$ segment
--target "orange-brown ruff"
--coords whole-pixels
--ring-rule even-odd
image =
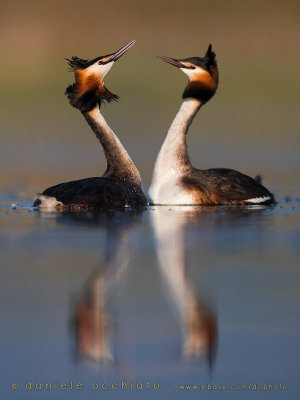
[[[100,107],[102,101],[110,102],[114,100],[117,101],[119,97],[108,90],[103,81],[105,76],[110,69],[114,61],[109,62],[112,55],[100,57],[90,61],[79,59],[77,56],[67,60],[69,64],[70,70],[74,72],[75,76],[75,83],[66,89],[66,93],[71,105],[83,112],[86,111],[90,111],[97,103]]]
[[[203,170],[197,169],[192,166],[187,150],[186,137],[189,127],[200,108],[213,97],[217,89],[218,83],[218,69],[215,55],[210,44],[204,57],[193,57],[179,60],[163,56],[158,56],[164,61],[179,68],[188,75],[189,81],[183,93],[184,101],[172,123],[155,163],[151,184],[148,191],[149,204],[166,204],[171,205],[188,204],[211,205],[245,205],[249,204],[270,205],[275,203],[273,195],[262,184],[260,177],[253,178],[232,169],[218,168]]]
[[[75,75],[75,83],[66,89],[66,94],[72,106],[79,109],[89,125],[102,145],[107,162],[107,168],[102,176],[82,179],[58,184],[47,189],[34,201],[34,206],[51,208],[66,207],[97,209],[109,208],[138,207],[147,205],[147,201],[143,191],[142,181],[139,172],[125,149],[100,112],[100,107],[103,101],[117,100],[118,96],[113,94],[104,86],[103,79],[113,65],[136,41],[132,41],[116,52],[102,57],[98,57],[92,60],[84,60],[74,56],[68,60],[70,66]]]

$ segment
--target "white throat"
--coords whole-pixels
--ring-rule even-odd
[[[148,191],[148,199],[151,204],[188,204],[183,193],[178,192],[177,182],[183,175],[190,166],[190,162],[186,145],[186,134],[190,125],[199,109],[201,105],[200,100],[189,98],[184,100],[170,127],[167,135],[156,160],[152,177],[151,184]]]
[[[113,61],[105,64],[101,64],[95,63],[88,67],[89,74],[93,74],[93,73],[98,75],[103,78],[101,79],[103,80],[105,76],[110,70],[112,67],[114,63]]]

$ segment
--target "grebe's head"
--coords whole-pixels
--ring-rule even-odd
[[[216,58],[215,54],[212,50],[212,45],[210,44],[204,57],[193,57],[182,59],[176,59],[163,56],[157,56],[162,60],[181,69],[189,77],[189,82],[183,93],[183,98],[195,98],[201,101],[202,104],[206,103],[215,93],[218,85],[218,71]]]
[[[114,53],[103,56],[101,56],[91,60],[86,60],[76,57],[72,57],[71,59],[67,59],[70,70],[74,72],[75,76],[75,83],[67,87],[65,94],[67,95],[71,105],[83,112],[90,111],[98,105],[100,106],[102,101],[110,102],[114,100],[117,101],[119,97],[108,90],[105,86],[103,81],[105,76],[109,71],[115,62],[133,46],[135,42],[135,39]]]

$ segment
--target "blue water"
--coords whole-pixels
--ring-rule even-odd
[[[271,208],[251,207],[247,208],[151,207],[139,213],[129,209],[124,212],[110,211],[96,215],[88,213],[62,213],[41,212],[30,207],[31,199],[2,198],[0,213],[1,295],[1,399],[97,399],[101,398],[144,399],[187,398],[220,399],[299,399],[299,304],[300,202],[295,198]],[[191,390],[180,385],[195,385]]]

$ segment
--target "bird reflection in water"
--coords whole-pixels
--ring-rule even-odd
[[[211,302],[206,300],[207,296],[214,297],[204,285],[194,284],[187,271],[186,258],[188,248],[194,248],[195,244],[190,247],[190,242],[184,236],[196,233],[197,244],[200,240],[202,248],[208,245],[218,246],[217,233],[221,230],[228,229],[240,231],[240,227],[263,223],[263,209],[233,208],[224,209],[211,207],[207,208],[193,206],[173,207],[159,206],[146,211],[152,223],[161,277],[165,283],[165,289],[172,301],[182,333],[182,341],[181,352],[184,359],[202,359],[206,357],[211,371],[216,357],[218,337],[217,316]],[[129,210],[127,211],[108,211],[97,214],[84,212],[61,212],[53,215],[58,223],[89,226],[106,233],[107,239],[104,248],[106,258],[96,269],[77,298],[75,306],[73,332],[76,339],[76,352],[79,357],[103,364],[117,364],[113,342],[117,335],[115,329],[117,318],[113,318],[111,307],[115,302],[119,287],[123,281],[132,255],[136,247],[137,237],[141,227],[142,212]],[[137,324],[135,332],[142,339],[143,331]],[[197,265],[197,270],[206,267],[202,258],[201,265]],[[147,338],[142,347],[150,346],[148,333]],[[127,349],[131,354],[133,349]],[[163,340],[164,333],[160,332]]]
[[[76,303],[75,309],[75,326],[76,348],[77,356],[83,359],[88,359],[103,364],[112,364],[114,360],[113,340],[114,322],[109,304],[117,290],[120,282],[126,270],[134,250],[137,237],[137,233],[138,223],[141,218],[141,213],[134,211],[126,211],[114,213],[114,211],[105,213],[103,212],[98,215],[93,214],[90,219],[88,214],[80,213],[75,214],[69,213],[67,218],[75,218],[77,222],[96,224],[101,227],[105,228],[106,234],[105,259],[101,266],[97,267],[80,294]]]
[[[215,359],[217,347],[217,319],[216,314],[212,307],[199,299],[197,291],[192,282],[187,275],[186,270],[186,253],[185,232],[186,226],[195,220],[203,217],[198,213],[193,211],[193,207],[173,207],[171,208],[162,206],[152,209],[152,221],[156,244],[156,249],[161,273],[165,281],[166,289],[170,296],[180,323],[183,339],[182,354],[185,359],[197,359],[206,356],[211,370]]]

